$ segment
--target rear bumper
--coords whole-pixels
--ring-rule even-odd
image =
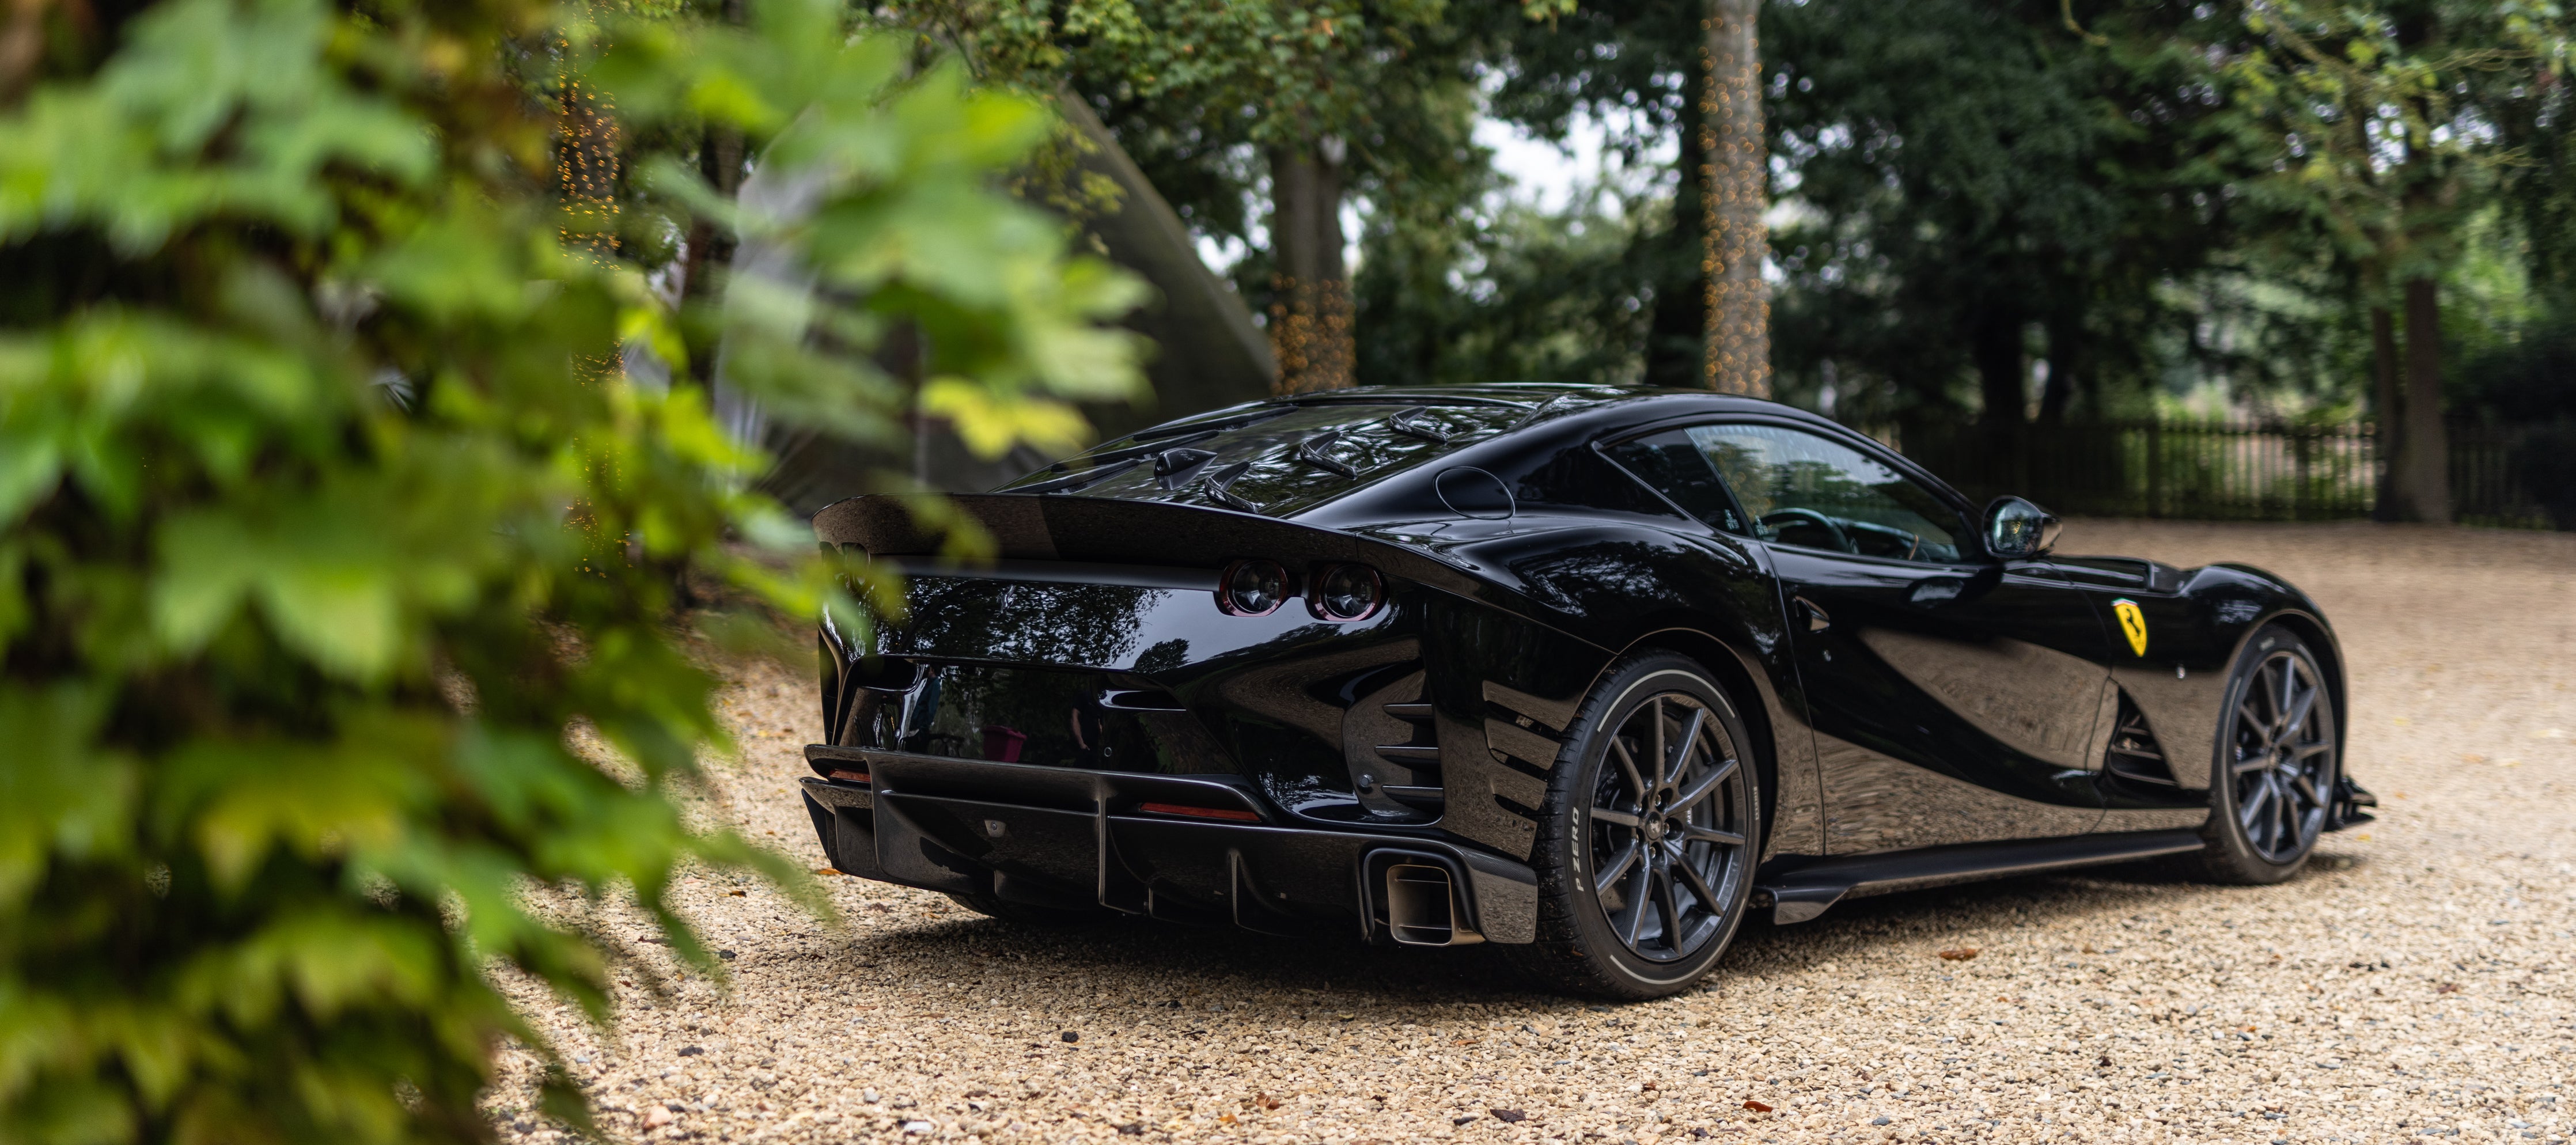
[[[1385,898],[1389,868],[1430,866],[1449,873],[1457,942],[1526,943],[1535,940],[1536,876],[1523,864],[1422,835],[1280,826],[1247,785],[1228,777],[1093,771],[816,745],[806,754],[829,770],[863,773],[868,781],[804,778],[807,807],[833,865],[842,873],[910,886],[1044,907],[1099,907],[1179,922],[1232,925],[1283,936],[1355,931],[1366,941],[1390,940]],[[1143,810],[1147,804],[1222,813],[1224,819]]]

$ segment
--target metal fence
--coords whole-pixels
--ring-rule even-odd
[[[2102,422],[2029,427],[2027,456],[2017,459],[1995,448],[1975,424],[1921,424],[1874,428],[1869,431],[1980,500],[2004,493],[2020,493],[2058,512],[2083,515],[2235,520],[2327,520],[2369,517],[2376,501],[2382,469],[2373,427],[2366,424],[2325,426],[2175,420]],[[2550,529],[2550,514],[2516,478],[2525,433],[2516,427],[2460,426],[2449,429],[2449,467],[2455,515],[2463,524]]]
[[[2519,463],[2530,451],[2557,447],[2556,439],[2535,439],[2534,427],[2456,426],[2449,429],[2449,477],[2456,517],[2461,523],[2536,529],[2559,527],[2576,527],[2576,520],[2568,519],[2564,490],[2559,490],[2560,512],[2553,515],[2546,506],[2546,490],[2529,488]]]

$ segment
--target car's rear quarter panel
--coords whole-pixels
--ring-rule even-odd
[[[1492,584],[1384,542],[1209,510],[1150,504],[1009,498],[962,498],[993,530],[1009,563],[993,569],[915,568],[905,590],[906,618],[877,618],[869,647],[839,652],[955,664],[1086,670],[1171,693],[1219,750],[1182,761],[1184,767],[1241,776],[1281,809],[1310,822],[1450,834],[1515,859],[1526,860],[1558,735],[1612,650],[1539,619],[1540,607]],[[1250,557],[1281,561],[1295,574],[1330,560],[1358,560],[1379,569],[1388,584],[1388,605],[1364,622],[1336,623],[1315,619],[1295,600],[1266,617],[1225,615],[1215,605],[1215,576],[1226,560]],[[1388,703],[1432,705],[1439,759],[1435,774],[1443,799],[1437,822],[1389,822],[1354,792],[1357,771],[1372,770],[1383,783],[1417,769],[1372,751],[1386,736]],[[1205,587],[1047,583],[1010,578],[1069,553],[1087,558],[1097,579],[1115,582],[1123,568],[1202,572]],[[903,548],[929,548],[884,516],[839,533],[892,565]],[[833,730],[843,746],[876,747],[868,723],[849,717],[865,705],[845,697]],[[865,670],[851,666],[841,693],[854,697]]]

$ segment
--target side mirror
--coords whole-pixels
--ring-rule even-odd
[[[2062,527],[2060,520],[2037,505],[2020,497],[2007,496],[1996,499],[1987,507],[1984,517],[1985,546],[1996,557],[2007,559],[2039,557],[2051,550],[2056,542]]]

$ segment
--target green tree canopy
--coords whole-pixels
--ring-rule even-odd
[[[1574,8],[1569,0],[1523,0],[1523,4],[1457,5],[1438,0],[1346,0],[1209,4],[1147,0],[915,0],[895,7],[942,42],[961,45],[989,76],[1038,91],[1065,89],[1088,102],[1161,193],[1198,235],[1245,249],[1232,277],[1248,302],[1267,316],[1285,387],[1350,383],[1354,369],[1342,216],[1347,203],[1366,202],[1364,226],[1441,227],[1485,185],[1486,160],[1467,137],[1476,113],[1479,69],[1493,61],[1499,38],[1547,28]],[[1385,337],[1411,336],[1399,316],[1372,315]]]
[[[757,0],[742,27],[616,17],[585,23],[531,0],[431,6],[310,0],[165,0],[126,9],[53,9],[43,50],[0,82],[0,631],[0,1125],[7,1141],[471,1141],[489,1136],[474,1107],[498,1039],[542,1044],[486,977],[497,960],[602,1015],[615,949],[526,910],[527,887],[634,896],[701,971],[713,964],[662,896],[683,861],[756,867],[797,888],[796,870],[728,833],[688,832],[668,798],[724,740],[690,636],[673,625],[676,583],[710,579],[763,606],[808,618],[844,583],[800,527],[743,486],[761,463],[721,433],[688,373],[661,387],[627,376],[619,356],[683,362],[725,340],[728,377],[787,419],[883,436],[909,399],[868,357],[895,322],[928,333],[928,400],[995,442],[1063,433],[1068,401],[1130,393],[1137,347],[1097,325],[1134,301],[1134,283],[1067,250],[1064,228],[996,187],[1049,131],[1041,104],[972,88],[953,64],[916,68],[910,40],[866,33],[821,0]],[[675,313],[648,279],[653,244],[601,241],[601,219],[558,195],[558,103],[578,84],[613,114],[643,207],[616,224],[642,235],[739,228],[793,252],[814,283],[748,282],[722,312]],[[805,179],[818,208],[793,220],[744,215],[657,140],[699,139],[712,124],[737,132],[771,168]],[[624,761],[612,770],[569,746],[571,728],[593,729]],[[553,1108],[578,1118],[578,1094],[556,1073]]]

